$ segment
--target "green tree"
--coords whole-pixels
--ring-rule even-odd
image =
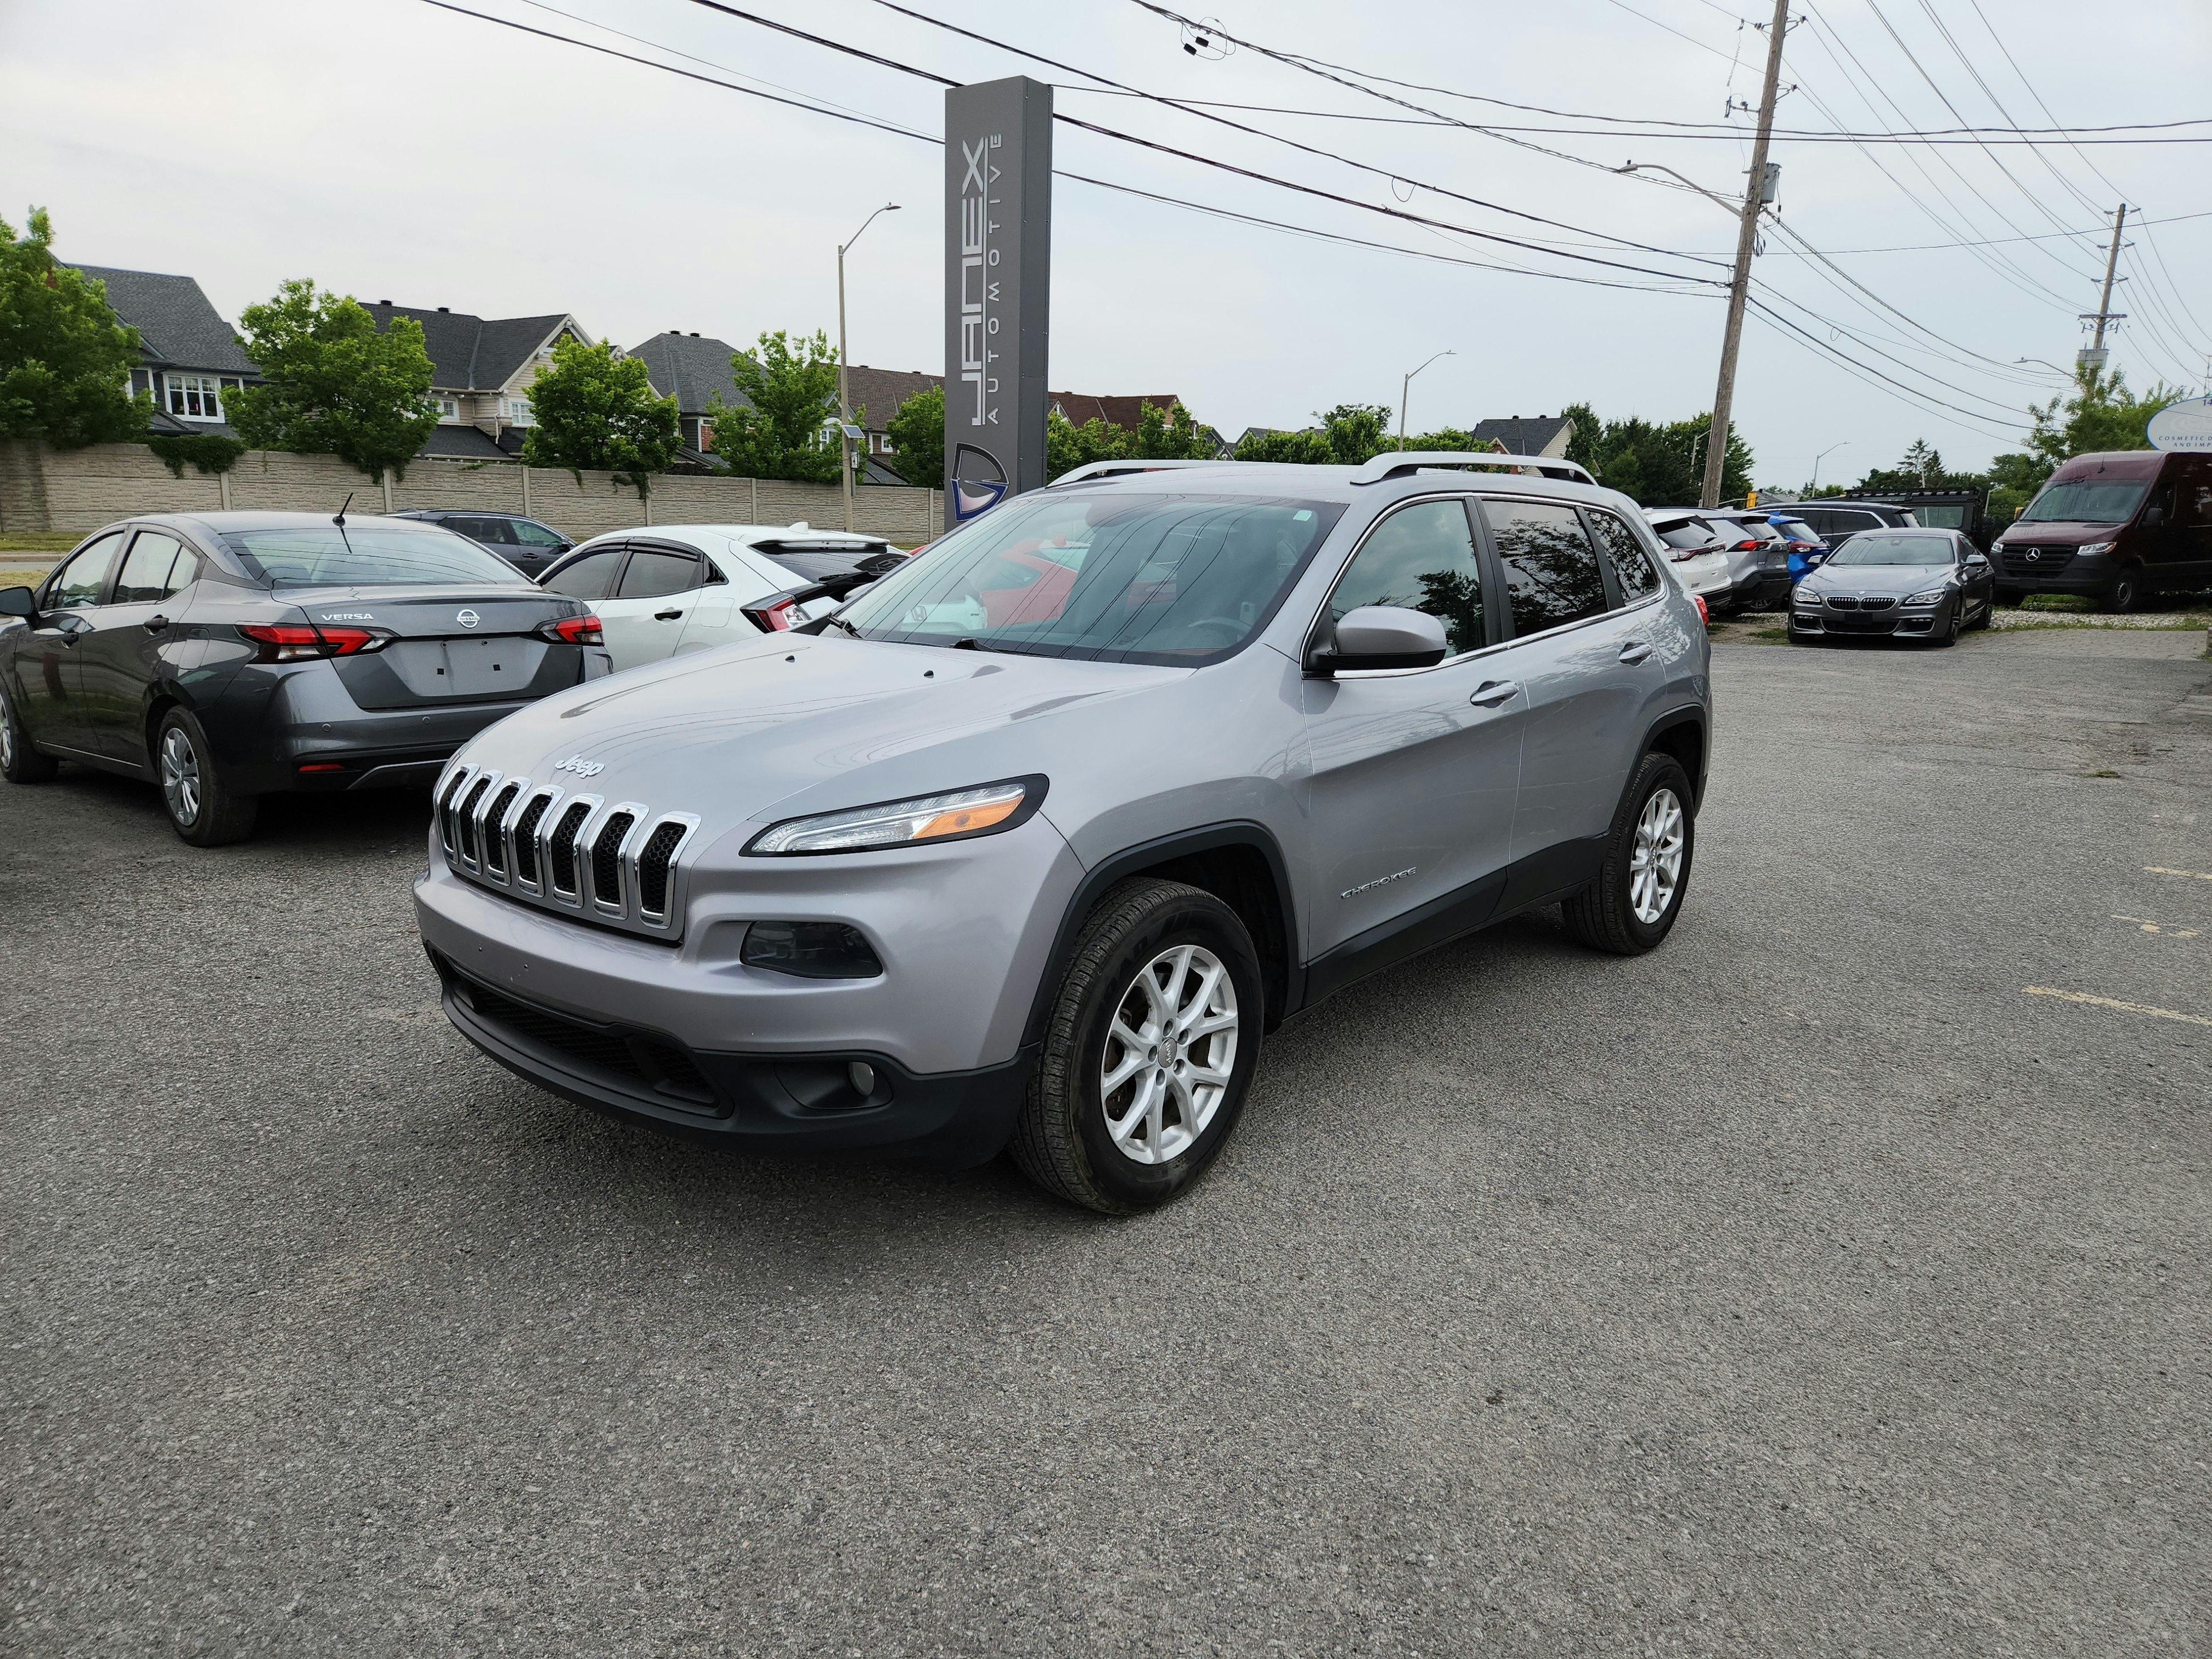
[[[34,208],[29,216],[28,234],[19,241],[12,227],[0,221],[0,437],[42,439],[60,450],[143,437],[153,409],[149,394],[128,392],[130,373],[142,360],[138,331],[118,323],[106,299],[104,284],[56,261],[52,252],[52,229],[46,210]]]
[[[942,386],[933,386],[905,399],[886,422],[884,430],[893,450],[884,459],[905,483],[920,487],[941,488],[945,466],[945,396]]]
[[[637,490],[641,500],[649,495],[651,476],[666,471],[682,447],[678,400],[653,393],[643,359],[619,356],[607,341],[589,346],[566,335],[554,343],[552,361],[529,388],[534,423],[525,437],[522,456],[526,465],[568,469],[580,484],[582,470],[605,470]]]
[[[1249,434],[1237,447],[1236,459],[1310,465],[1359,465],[1386,450],[1396,448],[1396,440],[1389,425],[1392,411],[1389,406],[1346,404],[1316,414],[1322,427],[1302,431]]]
[[[714,453],[735,474],[834,484],[840,481],[843,447],[831,430],[836,408],[837,355],[822,331],[793,344],[784,330],[762,335],[755,350],[737,352],[732,358],[732,378],[746,403],[726,405],[717,396],[710,410]]]
[[[2031,406],[2030,452],[2051,467],[2081,453],[2149,449],[2147,428],[2150,417],[2182,398],[2182,392],[2159,381],[2140,400],[2128,391],[2123,373],[2084,366],[2077,368],[2073,393],[2041,407]]]
[[[1577,403],[1562,410],[1577,425],[1565,456],[1588,468],[1601,484],[1618,490],[1644,506],[1680,506],[1697,502],[1702,491],[1705,449],[1710,429],[1710,415],[1658,425],[1638,416],[1601,422],[1589,404]],[[1753,487],[1753,455],[1731,423],[1722,475],[1720,498],[1723,503],[1741,500]]]
[[[1214,454],[1214,443],[1179,402],[1164,408],[1140,401],[1139,422],[1134,428],[1116,428],[1098,416],[1078,427],[1054,408],[1047,412],[1047,474],[1048,482],[1080,465],[1103,460],[1147,459],[1206,459]]]
[[[380,333],[368,313],[349,296],[318,292],[311,280],[287,281],[270,301],[247,307],[241,314],[246,350],[265,379],[227,394],[227,410],[239,437],[251,447],[336,455],[374,478],[386,470],[398,477],[439,422],[430,394],[433,372],[419,322],[398,316]]]

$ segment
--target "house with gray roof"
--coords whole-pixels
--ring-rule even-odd
[[[1504,453],[1555,458],[1563,456],[1576,431],[1575,422],[1565,416],[1492,418],[1478,422],[1472,432],[1479,446],[1496,445]]]
[[[149,428],[165,435],[199,433],[233,435],[223,410],[222,393],[260,377],[230,325],[219,315],[194,278],[186,276],[76,264],[79,273],[104,285],[108,303],[120,321],[139,331],[143,364],[131,371],[131,390],[152,392],[155,409]]]
[[[710,460],[712,411],[714,406],[749,406],[749,400],[738,390],[731,369],[736,349],[720,338],[672,330],[651,337],[624,354],[645,362],[650,383],[657,395],[676,398],[684,452],[683,461],[704,470],[714,470]]]
[[[532,422],[528,388],[551,360],[554,343],[564,336],[591,345],[592,337],[567,313],[492,319],[440,307],[433,309],[400,306],[384,301],[364,306],[381,332],[398,316],[421,323],[433,368],[433,394],[439,403],[441,422],[420,452],[425,456],[469,459],[505,459],[519,452],[523,434]]]

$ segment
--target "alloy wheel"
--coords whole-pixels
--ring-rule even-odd
[[[1672,789],[1662,787],[1650,795],[1639,816],[1630,863],[1630,902],[1638,919],[1648,927],[1660,921],[1673,902],[1680,883],[1685,842],[1685,819],[1680,802]]]
[[[0,697],[0,769],[13,769],[15,757],[15,738],[12,711],[3,697]]]
[[[172,726],[163,736],[161,751],[161,780],[166,802],[176,823],[187,827],[196,822],[201,811],[202,790],[198,758],[185,732],[179,726]]]
[[[1235,988],[1224,962],[1204,946],[1183,944],[1163,951],[1136,975],[1115,1007],[1101,1063],[1100,1088],[1109,1134],[1116,1150],[1141,1165],[1165,1164],[1189,1149],[1200,1137],[1225,1098],[1235,1064],[1240,1019]]]

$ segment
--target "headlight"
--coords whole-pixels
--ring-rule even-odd
[[[764,830],[744,849],[750,855],[799,855],[841,853],[967,838],[1012,830],[1028,819],[1041,805],[1048,782],[1043,777],[1031,776],[952,792],[784,821]]]
[[[2117,544],[2113,542],[2107,541],[2081,545],[2075,550],[2078,555],[2086,556],[2100,555],[2110,551]]]
[[[1809,590],[1801,585],[1793,593],[1793,604],[1806,608],[1820,608],[1824,602],[1820,592]]]
[[[1947,587],[1938,587],[1910,595],[1900,602],[1905,606],[1939,605],[1948,595],[1950,590]]]

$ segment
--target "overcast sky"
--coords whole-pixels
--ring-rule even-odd
[[[941,369],[941,170],[933,145],[794,110],[404,0],[0,0],[0,218],[47,206],[70,259],[194,275],[227,318],[295,276],[368,299],[499,315],[565,312],[625,348],[672,327],[746,343],[765,330],[836,330],[835,246],[881,203],[903,204],[870,228],[848,267],[853,359],[884,368]],[[1813,336],[1923,394],[1917,404],[1754,319],[1747,326],[1735,410],[1766,484],[1800,485],[1824,449],[1823,479],[1852,478],[1923,435],[1958,466],[2018,445],[2005,431],[2058,377],[2018,357],[2069,362],[2102,266],[2099,220],[2124,192],[2131,213],[2114,361],[2138,387],[2159,377],[2202,386],[2212,334],[2212,145],[1861,149],[1778,139],[1785,221],[1839,270],[1771,234],[1754,270],[1771,303]],[[1299,425],[1341,400],[1397,404],[1403,372],[1450,348],[1413,386],[1414,428],[1593,404],[1602,415],[1680,418],[1710,407],[1723,316],[1716,295],[1602,288],[1319,240],[1062,179],[1055,200],[1050,384],[1089,393],[1176,393],[1218,428]],[[1437,89],[1397,94],[1457,121],[1591,129],[1593,116],[1718,123],[1730,100],[1757,100],[1766,8],[1718,0],[1552,0],[1545,6],[1192,0],[1252,45],[1220,58],[1186,54],[1178,27],[1126,0],[908,0],[908,8],[1152,93],[1335,114],[1428,118],[1268,58],[1261,46]],[[1724,276],[1734,225],[1701,196],[1604,172],[1629,160],[1662,162],[1723,196],[1740,191],[1749,140],[1516,133],[1588,166],[1462,128],[1229,110],[1218,112],[1382,170],[1370,173],[1139,100],[1080,90],[1085,78],[896,15],[875,0],[748,0],[742,8],[961,81],[1028,73],[1058,84],[1057,108],[1224,161],[1475,231],[1668,272]],[[2204,117],[2212,81],[2212,15],[2204,5],[2082,7],[2075,0],[1816,0],[1789,38],[1784,128],[1924,129],[1976,123],[2047,125],[2035,94],[2069,128]],[[937,134],[939,87],[678,0],[456,0],[461,5]],[[1060,125],[1056,165],[1168,197],[1454,259],[1510,263],[1669,290],[1694,285],[1565,259],[1302,195]],[[2083,230],[2086,235],[1929,250],[1928,246]]]

